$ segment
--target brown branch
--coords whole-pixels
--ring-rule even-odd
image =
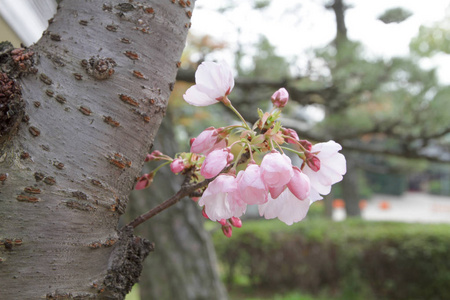
[[[174,195],[162,203],[136,218],[125,226],[131,226],[135,228],[142,223],[151,218],[180,201],[184,197],[189,195],[197,190],[202,188],[208,185],[211,181],[217,177],[217,176],[211,179],[208,179],[198,183],[190,185],[186,183],[189,182],[190,175],[189,173],[186,177],[185,181],[178,192]],[[229,169],[227,167],[227,172]]]
[[[332,99],[332,97],[336,92],[336,87],[333,86],[315,89],[299,89],[295,86],[297,78],[277,80],[273,80],[257,78],[236,78],[235,82],[235,86],[243,90],[260,89],[263,87],[277,89],[284,86],[289,92],[292,100],[302,105],[320,104],[324,104],[327,102],[323,99]],[[195,83],[195,70],[186,70],[180,69],[177,74],[176,80]],[[251,102],[250,100],[246,101],[246,99],[241,99],[241,103]]]
[[[369,146],[358,145],[351,143],[337,141],[340,142],[344,149],[349,150],[365,153],[373,154],[378,155],[384,155],[403,158],[412,159],[424,159],[428,161],[435,162],[450,164],[450,160],[445,156],[444,158],[436,155],[431,155],[419,152],[415,150],[408,149],[404,149],[399,151],[395,151],[384,148],[376,148],[372,146],[368,147]]]
[[[183,198],[190,195],[198,196],[196,191],[205,187],[211,182],[215,179],[221,174],[226,173],[231,169],[233,165],[231,164],[226,167],[216,176],[212,178],[193,184],[189,184],[192,174],[191,170],[187,172],[185,179],[179,191],[174,195],[159,205],[155,207],[143,214],[139,216],[125,226],[131,226],[134,228],[158,214],[168,208],[172,206],[178,202]],[[237,163],[237,165],[241,164],[247,161],[251,155],[247,152],[242,155],[240,159]]]

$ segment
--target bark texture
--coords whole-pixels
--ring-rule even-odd
[[[20,59],[11,63],[12,69],[28,68],[19,80],[26,114],[16,132],[0,145],[0,291],[0,299],[74,298],[81,299],[95,298],[121,299],[135,280],[129,271],[130,261],[139,263],[151,249],[150,243],[133,236],[129,231],[117,232],[117,222],[128,201],[127,196],[132,188],[164,114],[177,69],[177,63],[184,47],[192,7],[183,7],[170,1],[103,2],[88,1],[63,1],[40,41],[31,48],[33,66],[20,66]],[[117,253],[128,253],[133,259],[121,259]],[[119,274],[125,269],[129,270],[126,276]],[[123,285],[114,287],[114,280]]]
[[[141,299],[157,299],[166,300],[179,299],[188,300],[213,299],[220,300],[228,298],[218,275],[215,251],[209,235],[203,227],[203,219],[200,208],[191,199],[184,199],[168,210],[136,228],[136,232],[155,242],[155,251],[150,259],[145,261],[143,273],[140,283],[140,291]],[[152,185],[146,190],[134,192],[130,205],[132,215],[135,216],[144,211],[156,206],[171,196],[179,189],[181,176],[177,176],[179,180],[175,180],[175,176],[167,166],[159,171]],[[164,154],[174,155],[177,151],[177,147],[169,118],[165,118],[155,141],[155,150],[161,150]]]

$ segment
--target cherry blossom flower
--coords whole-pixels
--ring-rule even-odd
[[[236,178],[232,175],[226,174],[221,174],[209,184],[198,203],[200,206],[204,206],[205,212],[209,219],[215,221],[219,221],[223,219],[228,219],[232,217],[239,217],[246,211],[246,204],[241,201],[238,191]]]
[[[240,192],[241,198],[246,204],[262,204],[268,201],[268,188],[264,182],[261,176],[261,172],[260,167],[256,164],[250,163],[244,171],[240,171],[237,177],[238,187]]]
[[[174,159],[170,165],[170,168],[173,173],[179,173],[184,170],[185,166],[183,160],[184,159],[178,158],[176,159]]]
[[[310,203],[309,199],[301,200],[296,197],[289,189],[285,189],[275,200],[270,195],[267,203],[258,206],[260,216],[264,216],[264,218],[269,219],[277,218],[288,225],[292,225],[293,223],[298,222],[304,219],[309,209]]]
[[[230,93],[234,86],[234,82],[232,70],[225,62],[216,63],[214,62],[203,62],[198,68],[195,74],[195,85],[189,88],[183,96],[184,100],[188,103],[195,106],[206,106],[217,103],[220,101],[227,101],[227,97]]]
[[[294,174],[292,167],[291,160],[288,156],[284,154],[280,154],[279,152],[275,151],[264,156],[260,166],[262,178],[269,189],[283,186],[287,184],[291,179]]]
[[[287,103],[289,98],[289,95],[286,89],[285,88],[281,88],[278,90],[272,95],[271,100],[274,106],[279,108],[283,108]]]
[[[213,178],[219,174],[233,158],[233,156],[230,152],[230,148],[225,148],[223,149],[217,149],[209,153],[203,163],[201,169],[201,175],[207,179]]]
[[[202,153],[208,155],[212,151],[216,149],[226,148],[226,140],[219,137],[219,130],[213,127],[209,127],[199,134],[199,136],[192,141],[191,146],[190,152],[195,153]]]
[[[310,198],[312,202],[322,199],[322,195],[326,195],[330,193],[332,185],[342,180],[343,176],[346,172],[346,161],[344,155],[337,152],[342,149],[341,145],[332,140],[325,143],[319,143],[312,146],[311,152],[316,153],[315,155],[320,161],[320,168],[318,171],[314,171],[307,163],[303,169],[303,173],[309,177],[311,185]]]

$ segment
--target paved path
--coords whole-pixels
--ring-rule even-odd
[[[367,220],[386,221],[416,222],[427,223],[450,223],[450,197],[432,195],[423,193],[409,192],[399,197],[390,195],[374,195],[371,199],[367,201],[367,206],[362,212],[362,217]],[[338,220],[345,218],[345,213],[340,209],[335,209],[333,213],[333,219]]]

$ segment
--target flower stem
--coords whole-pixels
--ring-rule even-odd
[[[155,168],[152,172],[152,173],[156,174],[157,171],[164,166],[171,163],[173,161],[168,161],[164,163]]]
[[[251,129],[248,125],[244,118],[242,116],[232,104],[230,102],[230,104],[226,106],[229,107],[239,118],[243,123],[246,129],[251,130]]]
[[[303,159],[305,158],[305,154],[302,152],[297,151],[293,149],[287,147],[279,146],[281,150],[282,149],[287,150],[292,152],[296,154],[301,158]]]

